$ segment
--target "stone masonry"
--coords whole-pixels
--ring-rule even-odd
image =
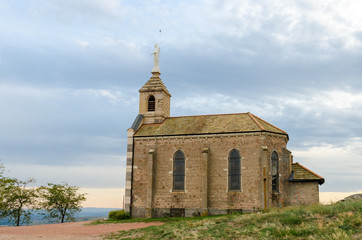
[[[135,145],[133,189],[133,204],[132,215],[136,217],[144,217],[147,209],[153,209],[153,216],[161,216],[172,208],[180,208],[185,209],[185,216],[199,215],[207,210],[211,214],[226,213],[231,210],[255,211],[264,208],[263,191],[263,174],[261,170],[265,166],[270,179],[270,155],[272,150],[282,153],[285,148],[287,139],[278,135],[260,134],[226,134],[222,135],[179,137],[145,138],[135,138]],[[234,148],[240,151],[242,156],[241,165],[241,178],[242,191],[228,191],[227,173],[228,169],[228,153]],[[172,173],[173,155],[178,150],[182,150],[186,156],[186,169],[185,190],[181,192],[172,192]],[[287,178],[286,169],[290,159],[279,159],[283,163],[280,167],[285,174],[281,174],[280,195],[283,195]],[[278,205],[284,205],[284,198],[278,199],[276,203],[272,203],[271,181],[268,181],[267,189],[268,197],[267,206]],[[148,149],[152,149],[154,155],[153,162],[153,172],[149,172],[150,156]],[[152,183],[152,196],[148,195],[151,188],[150,183]],[[263,158],[262,152],[266,152]],[[203,157],[206,153],[209,157]]]

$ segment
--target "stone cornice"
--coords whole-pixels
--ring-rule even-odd
[[[203,134],[183,135],[162,136],[134,136],[135,141],[142,140],[148,140],[146,141],[158,139],[156,140],[180,139],[193,139],[206,138],[204,139],[211,138],[222,138],[241,137],[262,136],[267,136],[279,138],[283,138],[287,143],[288,139],[287,136],[283,134],[274,133],[265,131],[261,132],[255,132],[235,133],[228,133],[208,134]]]

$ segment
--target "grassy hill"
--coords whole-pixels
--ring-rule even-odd
[[[107,239],[319,239],[334,239],[338,240],[349,239],[362,239],[362,200],[340,202],[329,205],[315,205],[309,206],[291,207],[280,209],[271,209],[266,212],[262,212],[250,214],[235,214],[231,215],[185,218],[149,219],[144,221],[162,221],[166,223],[161,226],[151,227],[126,231],[122,231],[116,234],[108,235]],[[141,221],[140,219],[123,220],[123,222],[130,222]],[[98,221],[94,224],[110,223],[110,221]]]

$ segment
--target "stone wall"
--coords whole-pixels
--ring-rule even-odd
[[[131,202],[131,193],[132,175],[132,171],[133,151],[133,140],[134,130],[130,128],[130,129],[127,130],[127,152],[126,171],[126,176],[125,193],[125,197],[124,206],[123,206],[126,212],[130,212]]]
[[[266,188],[267,195],[267,199],[266,208],[272,207],[276,207],[285,206],[285,196],[287,188],[288,180],[290,173],[290,169],[289,164],[291,156],[290,151],[286,149],[287,139],[274,134],[264,134],[264,143],[261,147],[261,171],[265,166],[267,189]],[[271,156],[274,151],[277,153],[279,160],[279,187],[278,191],[274,192],[272,190],[271,165]],[[261,195],[264,196],[264,187],[261,187]]]
[[[170,213],[170,209],[174,209],[177,214],[179,209],[183,209],[186,216],[201,214],[206,210],[211,214],[225,213],[231,210],[253,211],[264,208],[264,202],[263,167],[266,169],[267,196],[268,206],[284,204],[285,199],[284,194],[285,182],[289,176],[288,167],[289,155],[285,153],[287,139],[285,135],[266,133],[238,133],[228,134],[148,138],[134,137],[134,154],[132,196],[132,215],[136,217],[145,217],[150,211],[153,216],[161,216]],[[228,156],[230,151],[235,148],[241,153],[241,191],[228,191]],[[178,150],[182,150],[185,155],[185,191],[177,192],[172,191],[173,161],[173,155]],[[271,188],[270,156],[273,151],[277,151],[280,161],[280,190],[277,202],[273,204]],[[148,172],[150,161],[152,162],[152,173]],[[153,155],[152,160],[150,160],[150,149]],[[205,169],[205,161],[207,161],[207,166]],[[205,186],[205,175],[207,182]],[[209,155],[205,159],[205,154]]]
[[[139,109],[140,109],[139,113],[144,115],[144,123],[148,124],[151,123],[162,123],[165,118],[170,116],[170,96],[165,93],[166,92],[161,91],[159,92],[151,92],[141,93],[140,96],[140,104]],[[148,99],[152,94],[155,98],[155,111],[149,112],[148,109]]]
[[[319,185],[317,181],[313,181],[309,182],[289,182],[288,190],[288,194],[289,198],[287,200],[287,204],[290,205],[302,205],[319,203]]]

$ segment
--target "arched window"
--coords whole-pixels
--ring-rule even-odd
[[[185,186],[184,181],[185,183],[185,157],[182,151],[180,150],[179,150],[174,154],[173,163],[173,190],[176,191],[183,191]]]
[[[241,169],[240,171],[241,165],[240,156],[239,152],[235,149],[234,149],[230,151],[228,160],[229,162],[228,180],[229,190],[241,190]]]
[[[279,163],[278,154],[274,151],[272,154],[271,158],[272,164],[272,170],[271,168],[272,176],[272,190],[278,192],[279,192]]]
[[[151,95],[148,100],[148,111],[155,111],[155,97],[152,95]]]

